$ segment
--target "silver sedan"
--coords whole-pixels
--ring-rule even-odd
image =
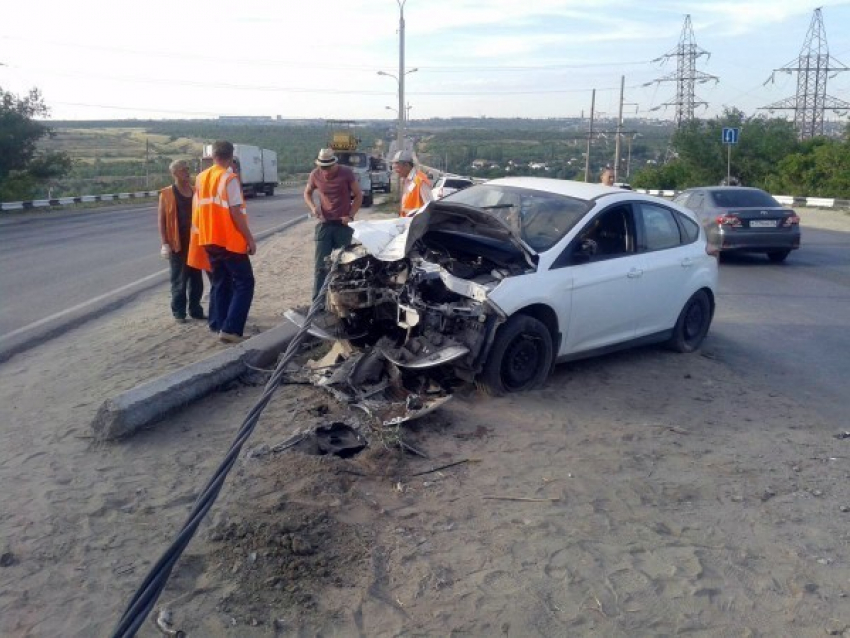
[[[769,194],[757,188],[723,186],[693,188],[685,191],[676,196],[672,201],[693,211],[705,227],[709,242],[723,252],[764,252],[772,262],[778,263],[784,261],[792,250],[799,248],[801,235],[798,217],[794,210],[781,205]]]

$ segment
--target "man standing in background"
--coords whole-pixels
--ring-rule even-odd
[[[406,150],[402,150],[397,152],[393,160],[393,167],[400,180],[400,216],[405,217],[432,200],[431,184],[424,172],[414,167],[414,158],[412,152]]]
[[[231,169],[234,149],[233,144],[227,141],[216,141],[213,145],[213,165],[198,175],[196,182],[196,208],[194,216],[198,235],[198,244],[206,250],[211,268],[211,283],[209,321],[209,329],[218,334],[221,341],[232,343],[241,341],[253,297],[255,281],[249,256],[256,253],[256,244],[249,228],[239,179]]]
[[[338,160],[331,148],[321,149],[315,162],[317,168],[311,172],[304,193],[304,199],[313,216],[319,220],[315,232],[316,249],[315,254],[315,277],[313,293],[313,300],[317,297],[327,274],[326,259],[334,249],[345,247],[350,243],[353,232],[349,225],[359,210],[364,196],[354,173],[349,167],[339,165]],[[319,206],[313,200],[313,192],[319,192]]]
[[[169,167],[175,184],[160,190],[158,213],[158,225],[162,244],[161,255],[170,261],[171,311],[177,323],[186,323],[188,293],[188,315],[195,319],[205,319],[201,303],[203,292],[203,279],[201,271],[187,264],[190,241],[190,231],[192,223],[192,205],[194,190],[191,182],[188,164],[183,160],[174,160]]]

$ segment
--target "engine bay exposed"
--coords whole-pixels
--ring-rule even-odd
[[[423,388],[426,395],[447,386],[447,376],[471,382],[484,364],[497,327],[505,320],[503,312],[489,299],[489,294],[505,278],[528,272],[534,265],[526,252],[501,236],[501,227],[478,233],[482,221],[445,212],[429,217],[426,212],[413,218],[355,223],[355,240],[359,242],[332,254],[324,310],[313,322],[311,333],[327,340],[346,342],[334,361],[343,366],[363,364],[341,363],[363,353],[374,372],[380,369],[374,358],[378,357],[390,366],[370,376],[372,387],[393,387],[392,400],[403,399],[404,391],[419,394],[414,403],[421,403]],[[328,372],[332,364],[327,360],[312,380],[319,385],[334,386],[340,391],[340,377]],[[343,393],[348,401],[362,402],[358,381],[347,376]],[[286,314],[297,325],[303,325],[304,318],[292,312]]]

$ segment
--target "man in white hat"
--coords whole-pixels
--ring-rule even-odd
[[[400,180],[401,189],[400,206],[400,216],[404,217],[409,215],[432,200],[431,184],[424,172],[416,168],[413,153],[407,150],[401,150],[396,153],[393,159],[393,167]]]
[[[344,247],[350,243],[353,232],[348,225],[354,218],[362,203],[363,194],[354,173],[349,167],[340,166],[332,148],[321,149],[315,162],[317,166],[310,174],[304,193],[304,199],[313,216],[319,220],[315,233],[316,248],[315,255],[315,276],[313,298],[317,296],[327,274],[326,259],[334,249]],[[315,190],[319,195],[319,206],[314,202],[313,197]]]

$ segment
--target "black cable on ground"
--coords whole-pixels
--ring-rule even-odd
[[[195,534],[197,529],[216,500],[229,472],[238,458],[241,449],[252,433],[263,411],[268,404],[285,374],[284,369],[294,357],[305,338],[309,327],[325,299],[330,276],[328,276],[308,313],[304,324],[290,342],[284,354],[278,363],[261,396],[245,418],[227,454],[197,499],[186,521],[176,538],[150,570],[131,599],[112,634],[113,638],[133,638],[152,610],[166,585],[172,569]],[[336,262],[329,268],[329,273],[333,271]]]

